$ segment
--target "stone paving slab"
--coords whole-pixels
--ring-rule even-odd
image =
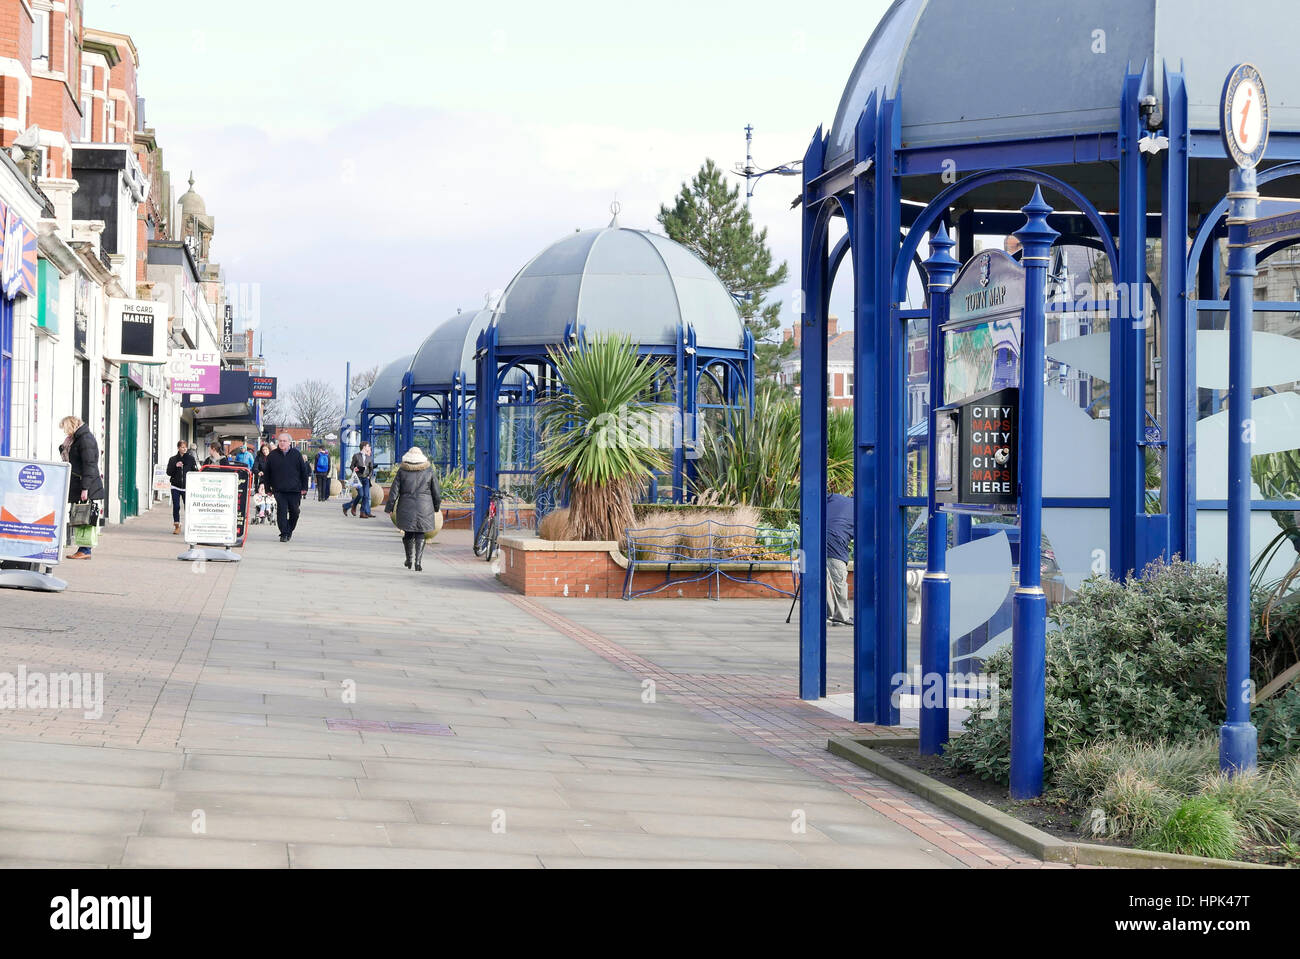
[[[271,530],[255,526],[238,565],[182,564],[163,509],[108,531],[94,560],[65,570],[72,583],[66,595],[20,594],[13,629],[0,629],[0,666],[104,672],[106,700],[102,721],[50,709],[0,713],[0,763],[16,770],[0,781],[0,864],[81,863],[113,867],[410,868],[674,867],[1031,866],[1042,865],[824,751],[828,735],[893,735],[848,722],[793,698],[795,649],[782,602],[533,601],[507,592],[468,548],[468,532],[447,531],[429,546],[420,575],[402,569],[400,539],[389,526],[341,518],[336,504],[307,503],[294,542],[280,545]],[[837,640],[830,652],[834,693],[844,688],[849,651]],[[335,719],[384,723],[383,729],[330,729]],[[424,725],[451,727],[449,737],[415,734]],[[644,679],[655,682],[654,701],[642,701]],[[205,832],[194,834],[195,811],[201,811]]]

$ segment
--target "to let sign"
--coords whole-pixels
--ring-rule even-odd
[[[221,357],[219,353],[199,351],[174,351],[167,362],[167,374],[170,378],[172,392],[177,393],[209,395],[220,392]]]

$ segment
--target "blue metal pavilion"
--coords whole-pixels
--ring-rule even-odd
[[[395,447],[402,434],[402,413],[401,394],[403,382],[410,368],[414,355],[410,354],[395,360],[381,370],[361,403],[359,425],[362,441],[371,443],[376,465],[381,467],[392,466],[404,451],[396,451]]]
[[[707,405],[721,414],[753,402],[754,342],[727,289],[697,256],[664,236],[612,225],[571,234],[543,250],[518,273],[507,288],[477,342],[476,473],[475,528],[486,514],[488,495],[482,486],[526,488],[534,482],[538,438],[536,427],[537,403],[554,390],[561,389],[547,351],[598,333],[615,332],[629,335],[642,354],[662,360],[662,386],[675,397],[680,435],[674,443],[672,475],[660,478],[674,501],[681,501],[687,490],[691,463],[688,452],[699,438],[697,418]],[[549,507],[547,492],[533,490],[539,518]],[[701,404],[701,388],[711,383],[714,403]],[[522,375],[524,383],[511,389],[511,378]]]
[[[471,427],[475,396],[476,371],[474,353],[478,337],[491,319],[491,312],[485,309],[474,313],[459,313],[440,324],[426,339],[417,351],[402,381],[400,403],[401,447],[405,450],[420,444],[442,476],[454,469],[466,473],[471,467]]]
[[[1027,223],[1022,209],[1037,188],[1053,209],[1045,222],[1059,234],[1047,276],[1042,447],[1042,539],[1051,549],[1044,568],[1066,593],[1094,571],[1120,578],[1158,558],[1223,559],[1227,551],[1226,413],[1221,409],[1228,385],[1225,255],[1228,165],[1219,136],[1218,99],[1230,66],[1248,59],[1268,78],[1273,130],[1259,175],[1260,192],[1295,190],[1300,168],[1300,71],[1286,29],[1294,8],[1281,0],[1261,0],[1229,9],[1208,0],[1092,0],[1068,5],[966,0],[897,0],[882,18],[853,71],[828,134],[819,127],[805,155],[803,184],[802,525],[807,572],[800,616],[800,696],[812,700],[826,695],[824,543],[827,325],[831,287],[842,265],[851,274],[855,310],[856,562],[853,692],[855,721],[898,725],[897,692],[918,660],[907,582],[929,519],[926,466],[915,440],[928,430],[930,309],[907,309],[908,290],[929,286],[921,257],[935,254],[929,239],[954,235],[958,263],[971,262],[980,243],[1000,247]],[[952,589],[952,657],[974,663],[1009,639],[1010,574],[1016,533],[959,516],[946,550]],[[1278,358],[1255,366],[1257,454],[1300,448],[1300,324],[1293,322],[1300,285],[1289,298],[1256,297],[1254,352]],[[1256,552],[1279,530],[1268,511],[1294,508],[1294,501],[1269,502],[1255,489],[1250,543]],[[1087,251],[1092,265],[1086,276],[1063,276],[1064,250]],[[1160,488],[1148,490],[1144,470],[1149,456],[1161,464]],[[1261,276],[1281,245],[1260,252]]]

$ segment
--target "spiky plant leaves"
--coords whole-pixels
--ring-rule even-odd
[[[539,485],[555,487],[569,494],[569,527],[574,538],[585,540],[621,540],[625,529],[632,525],[634,504],[651,474],[669,468],[668,454],[657,445],[663,434],[664,407],[642,402],[652,391],[657,370],[654,359],[639,356],[631,339],[621,334],[603,334],[569,347],[549,349],[550,355],[565,390],[541,403],[540,426]]]

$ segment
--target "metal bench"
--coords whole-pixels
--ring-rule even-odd
[[[709,590],[710,599],[720,600],[722,578],[738,583],[763,587],[792,598],[797,592],[800,573],[799,535],[796,531],[728,524],[707,520],[697,523],[661,528],[628,529],[625,535],[627,566],[623,598],[628,600],[658,592],[671,587],[713,578]],[[755,573],[774,570],[791,572],[794,589],[788,590],[754,577]],[[664,579],[652,587],[638,590],[633,589],[636,572],[663,570]]]

